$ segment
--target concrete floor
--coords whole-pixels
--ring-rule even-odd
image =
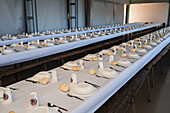
[[[170,113],[170,66],[165,68],[169,69],[165,75],[161,75],[160,68],[161,67],[155,67],[155,87],[153,88],[151,88],[151,103],[148,102],[146,98],[147,96],[147,90],[146,83],[144,83],[143,87],[142,87],[137,96],[135,101],[136,105],[136,113]]]

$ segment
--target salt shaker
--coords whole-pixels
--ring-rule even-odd
[[[73,86],[77,84],[77,76],[74,72],[71,76],[70,81],[70,85]]]
[[[111,55],[109,57],[109,62],[110,64],[113,60],[114,62],[114,57],[115,56]]]
[[[39,106],[39,104],[38,97],[36,92],[31,92],[30,95],[30,103],[29,103],[30,105],[30,109],[34,109],[34,108]]]
[[[104,69],[103,62],[99,62],[98,66],[98,70]]]
[[[3,102],[1,103],[6,104],[11,103],[13,101],[12,97],[12,93],[10,89],[11,88],[4,88],[3,91]]]
[[[84,62],[81,58],[81,60],[79,60],[79,63],[80,69],[84,69]]]
[[[99,52],[99,60],[103,60],[103,53],[101,52]]]
[[[51,78],[52,83],[57,82],[58,81],[57,72],[56,70],[52,70],[52,80]]]

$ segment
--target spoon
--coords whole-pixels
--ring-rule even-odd
[[[68,110],[64,108],[53,104],[48,102],[48,104],[47,102],[48,107],[59,107],[57,108],[61,109],[65,111],[69,111]]]

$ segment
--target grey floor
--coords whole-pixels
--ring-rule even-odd
[[[165,75],[161,75],[160,68],[161,67],[156,67],[155,70],[155,87],[153,88],[151,88],[151,103],[148,103],[146,98],[147,96],[146,90],[147,92],[146,86],[146,82],[143,86],[137,96],[135,101],[136,105],[136,113],[170,113],[170,66],[166,68],[168,69],[168,71]]]

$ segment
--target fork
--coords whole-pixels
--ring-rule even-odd
[[[84,81],[84,82],[93,86],[96,88],[99,88],[101,86],[88,82],[89,81]]]
[[[96,77],[101,78],[109,79],[109,78],[102,76],[96,75]]]
[[[84,101],[84,100],[76,96],[71,95],[67,93],[67,96],[72,97],[78,99],[82,101]]]
[[[112,69],[116,71],[121,72],[120,70],[116,69],[115,69],[112,67],[109,68]]]

